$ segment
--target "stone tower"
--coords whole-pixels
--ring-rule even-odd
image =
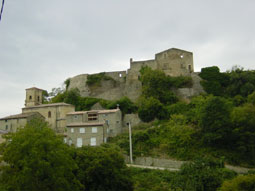
[[[36,106],[42,104],[42,94],[44,90],[34,87],[26,89],[26,94],[25,107]]]

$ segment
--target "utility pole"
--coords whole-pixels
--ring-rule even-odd
[[[133,164],[133,160],[132,151],[132,135],[131,126],[131,122],[129,122],[129,135],[130,149],[130,163]]]

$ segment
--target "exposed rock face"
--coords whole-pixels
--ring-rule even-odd
[[[106,71],[105,75],[110,77],[114,80],[103,80],[99,86],[92,86],[90,87],[86,84],[87,80],[88,74],[82,74],[74,77],[70,79],[70,84],[68,89],[77,88],[80,90],[81,96],[87,97],[91,97],[102,98],[108,100],[114,100],[119,99],[124,96],[128,97],[134,102],[141,94],[142,87],[141,83],[138,79],[140,75],[139,70],[144,66],[148,66],[154,69],[159,69],[163,71],[168,75],[175,76],[185,75],[186,76],[191,76],[193,81],[193,88],[182,88],[175,90],[175,93],[183,99],[188,100],[193,96],[198,95],[204,92],[200,84],[200,78],[197,74],[193,72],[193,54],[190,52],[173,48],[156,54],[154,60],[140,61],[137,62],[130,59],[130,67],[127,71],[107,72]]]

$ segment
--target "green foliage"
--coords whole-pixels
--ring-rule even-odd
[[[76,149],[75,153],[74,158],[78,166],[76,174],[77,177],[80,181],[86,188],[82,190],[91,191],[120,191],[118,190],[127,191],[133,191],[133,186],[132,181],[130,177],[130,174],[127,168],[122,155],[114,148],[104,146],[102,147],[84,147]]]
[[[252,174],[248,175],[240,175],[233,179],[232,180],[228,180],[224,181],[219,191],[254,191],[255,189],[255,174]]]
[[[147,98],[152,97],[159,100],[161,103],[166,104],[172,104],[174,103],[178,100],[174,93],[171,90],[171,88],[178,88],[190,83],[191,79],[184,77],[179,77],[173,78],[175,77],[166,76],[164,72],[159,70],[152,70],[151,68],[147,67],[143,67],[140,71],[141,75],[140,80],[142,84],[142,95]]]
[[[28,191],[48,191],[52,190],[57,191],[69,190],[72,191],[81,189],[81,185],[73,173],[77,168],[75,163],[71,156],[71,152],[67,145],[63,143],[62,137],[58,136],[49,128],[47,124],[40,119],[33,119],[28,123],[24,129],[20,129],[17,133],[11,134],[8,138],[9,142],[4,146],[3,159],[8,165],[2,167],[2,172],[0,180],[0,184],[8,191],[16,190],[21,191],[25,190]]]
[[[130,168],[131,174],[132,178],[133,176],[135,191],[149,191],[147,190],[154,191],[171,191],[171,181],[176,174],[175,172],[171,172],[166,170],[165,171],[159,170],[141,169],[137,168]]]
[[[87,79],[86,84],[91,87],[92,86],[101,86],[101,81],[106,80],[104,81],[110,80],[114,82],[117,82],[111,77],[106,75],[105,72],[100,73],[96,74],[88,75]]]
[[[196,131],[191,126],[187,125],[187,121],[185,117],[182,115],[173,115],[171,120],[162,128],[162,130],[161,134],[164,135],[165,133],[164,139],[161,144],[167,144],[166,151],[170,156],[175,156],[176,158],[183,159],[188,159],[193,158],[196,154],[196,152],[192,152],[192,150],[195,151],[196,149],[197,142],[195,140],[195,135]]]
[[[186,114],[188,112],[189,108],[188,104],[187,104],[184,102],[178,102],[169,106],[167,106],[167,109],[170,116],[176,114]]]
[[[250,159],[254,165],[255,155],[255,106],[249,103],[246,104],[235,108],[234,109],[231,114],[231,120],[233,124],[233,128],[234,128],[233,132],[236,145],[237,148],[240,153],[241,154],[246,157],[247,160]]]
[[[65,88],[67,91],[70,84],[71,80],[71,79],[69,78],[64,81],[65,87]]]
[[[229,85],[229,76],[223,73],[220,73],[220,71],[218,67],[216,66],[212,66],[214,67],[210,67],[202,68],[201,70],[200,77],[205,81],[201,81],[201,84],[207,93],[212,94],[216,96],[219,96],[224,94],[224,88],[228,83]]]
[[[47,99],[49,95],[47,91],[45,89],[42,93],[42,102],[43,104],[48,103],[48,100]]]
[[[116,109],[118,104],[120,109],[121,110],[123,115],[133,113],[137,111],[137,106],[127,97],[123,97],[118,100],[114,101],[107,101],[103,100],[99,102],[102,103],[102,107],[103,106],[107,109]]]
[[[231,133],[230,114],[231,109],[231,105],[228,101],[223,98],[219,97],[210,97],[207,101],[203,107],[201,111],[201,118],[199,126],[201,127],[202,134],[204,142],[209,145],[214,146],[218,144],[218,146],[222,145],[223,144],[228,143],[229,138]]]
[[[215,66],[212,67],[202,68],[200,75],[200,77],[204,80],[201,83],[207,93],[215,95],[215,96],[234,97],[237,95],[241,95],[242,97],[246,97],[254,91],[255,91],[255,71],[245,71],[241,68],[237,67],[234,67],[230,72],[224,73],[220,73],[219,68]]]
[[[247,97],[248,103],[249,103],[253,104],[255,107],[255,90],[252,94],[248,95],[248,99]]]
[[[160,102],[160,101],[152,97],[145,98],[141,97],[139,101],[140,106],[139,104],[138,114],[140,119],[145,122],[149,122],[155,119],[155,118],[160,119],[165,119],[169,118],[168,112],[167,111],[165,107]]]
[[[218,189],[222,183],[225,179],[229,179],[233,178],[236,174],[234,172],[224,169],[224,165],[222,161],[218,161],[213,159],[207,158],[199,158],[192,162],[183,164],[180,170],[172,181],[172,188],[176,190],[191,191],[216,191],[217,187]]]

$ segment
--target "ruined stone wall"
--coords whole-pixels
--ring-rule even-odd
[[[115,82],[110,80],[102,81],[100,87],[88,87],[86,84],[88,74],[84,74],[73,77],[70,81],[69,89],[76,88],[80,89],[81,96],[88,97],[92,97],[101,98],[109,100],[115,100],[119,99],[124,96],[129,97],[132,101],[136,101],[139,96],[141,95],[142,85],[139,79],[140,74],[139,71],[143,66],[147,66],[153,69],[153,70],[158,69],[164,71],[167,75],[176,76],[180,76],[180,75],[192,77],[194,86],[191,88],[184,88],[176,90],[177,94],[185,99],[188,99],[193,96],[199,94],[203,92],[202,88],[199,83],[200,79],[198,75],[193,74],[194,70],[193,61],[193,56],[192,52],[190,52],[178,49],[172,48],[159,53],[155,55],[155,59],[151,60],[138,61],[134,61],[130,58],[130,67],[127,71],[105,72],[106,76],[109,76],[115,80]]]

